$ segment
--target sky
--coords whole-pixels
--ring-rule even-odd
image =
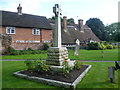
[[[47,16],[45,17],[49,18],[53,16],[54,16],[53,9],[54,4],[59,4],[61,6],[62,12],[62,16],[67,16],[68,20],[70,18],[74,18],[76,24],[78,23],[78,19],[83,19],[85,24],[87,20],[89,20],[91,18],[99,18],[104,24],[105,25],[112,24],[110,23],[118,22],[118,3],[120,0],[0,0],[0,10],[10,11],[15,12],[17,12],[17,8],[19,4],[20,3],[22,7],[22,12],[24,13],[36,15],[43,16]]]

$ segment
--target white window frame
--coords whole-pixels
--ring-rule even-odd
[[[14,27],[6,27],[6,34],[16,34],[16,28]],[[9,33],[8,30],[8,29],[10,29]],[[12,31],[13,29],[14,33]]]
[[[23,40],[16,40],[16,43],[25,43],[25,41]]]
[[[34,28],[32,30],[32,34],[35,35],[40,35],[40,29]]]
[[[52,41],[44,41],[44,43],[50,43]]]

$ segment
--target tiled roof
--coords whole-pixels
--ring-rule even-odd
[[[78,25],[72,25],[72,27],[67,27],[67,30],[64,31],[63,25],[62,28],[61,36],[62,38],[62,43],[65,44],[75,44],[76,40],[78,39],[81,41],[79,42],[84,42],[89,40],[100,41],[98,37],[92,32],[91,27],[90,29],[87,25],[83,25],[82,30],[80,30],[78,29]],[[50,21],[51,25],[54,31],[55,27],[55,22],[51,21],[53,22]],[[68,26],[70,25],[69,23]]]
[[[42,16],[33,15],[27,14],[18,15],[18,13],[6,11],[0,11],[0,12],[2,15],[2,26],[8,26],[21,27],[34,28],[47,29],[51,29],[50,23],[49,22],[46,17]]]
[[[74,43],[76,43],[74,42],[78,39],[81,41],[79,42],[84,42],[91,39],[95,41],[100,41],[98,37],[93,33],[91,29],[86,27],[85,30],[83,27],[83,30],[78,30],[78,27],[75,31],[75,28],[70,28],[65,32],[62,28],[62,43],[72,43],[70,44]]]

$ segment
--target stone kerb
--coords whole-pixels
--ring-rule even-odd
[[[13,73],[15,76],[21,77],[21,78],[25,78],[25,79],[32,80],[32,81],[37,81],[38,82],[44,83],[49,85],[58,86],[58,87],[64,87],[64,88],[74,88],[75,89],[77,84],[82,80],[82,78],[85,76],[86,73],[89,71],[90,68],[92,67],[91,65],[88,65],[88,68],[73,83],[66,83],[66,82],[62,82],[62,81],[50,80],[50,79],[40,78],[41,77],[29,76],[24,74],[19,73],[21,72],[21,71],[18,71],[18,72]],[[23,71],[23,70],[22,71]]]

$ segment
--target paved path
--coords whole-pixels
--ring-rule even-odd
[[[81,60],[79,61],[88,62],[116,62],[114,61],[109,61],[97,60]],[[25,59],[2,59],[4,60],[0,59],[0,61],[25,61]],[[119,60],[118,62],[120,62]]]

